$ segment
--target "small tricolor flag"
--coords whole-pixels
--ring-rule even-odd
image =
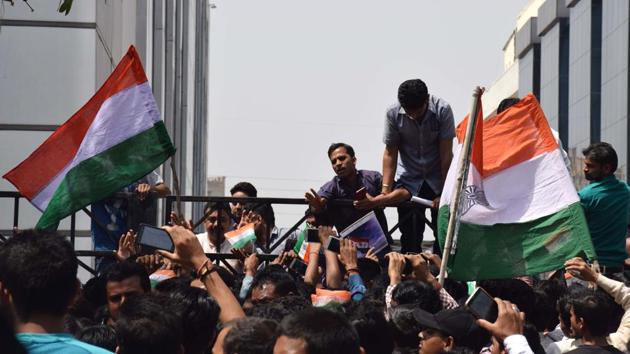
[[[61,126],[25,160],[2,177],[9,181],[38,209],[43,213],[36,227],[40,229],[55,228],[60,220],[85,206],[109,196],[122,188],[135,182],[162,164],[175,151],[163,122],[139,57],[132,45],[126,54],[103,85],[85,105]]]
[[[461,280],[474,280],[531,275],[561,268],[566,260],[579,254],[585,254],[590,260],[596,256],[579,198],[546,118],[535,97],[529,94],[518,103],[500,114],[485,120],[478,116],[467,183],[461,201],[459,214],[460,222],[459,231],[454,243],[455,253],[449,258],[449,277]],[[446,179],[441,199],[438,219],[439,239],[443,248],[457,174],[457,167],[468,120],[466,118],[457,128],[458,146]]]
[[[303,261],[308,264],[309,260],[309,256],[311,247],[309,242],[307,242],[307,238],[308,228],[304,228],[297,237],[297,241],[294,247],[294,250]]]
[[[225,233],[225,237],[234,249],[241,249],[245,247],[250,243],[256,241],[256,235],[255,233],[254,224],[248,224],[236,230]]]
[[[316,288],[316,293],[311,295],[312,305],[316,307],[321,307],[329,305],[331,303],[343,304],[350,301],[352,296],[350,292],[345,290],[331,290],[319,288]]]

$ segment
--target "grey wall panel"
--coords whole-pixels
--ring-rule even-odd
[[[546,0],[540,7],[538,10],[538,21],[537,25],[538,35],[541,36],[555,26],[555,25],[561,18],[568,17],[569,11],[566,5],[564,0]]]
[[[519,59],[519,83],[518,96],[522,97],[533,91],[533,78],[534,56],[534,51],[530,49],[524,56]]]
[[[629,5],[628,1],[615,1],[603,1],[602,24],[602,55],[601,116],[602,130],[601,139],[612,144],[616,149],[619,159],[619,164],[626,176],[628,163],[628,126],[628,55]]]
[[[540,102],[551,127],[557,131],[559,128],[558,122],[559,106],[559,61],[560,57],[559,53],[560,43],[560,26],[555,25],[541,37],[541,63]]]
[[[591,4],[590,0],[582,0],[570,9],[570,37],[569,62],[569,146],[572,147],[582,148],[588,146],[590,139],[590,58]]]

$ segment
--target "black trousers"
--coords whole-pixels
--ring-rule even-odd
[[[411,208],[405,208],[399,207],[398,211],[401,235],[401,253],[413,252],[416,253],[422,252],[422,248],[423,234],[427,223],[433,230],[433,234],[436,239],[434,246],[434,251],[439,253],[439,249],[437,239],[437,209],[430,208],[431,216],[431,221],[426,220],[425,213],[426,207],[420,206]],[[417,195],[422,198],[432,200],[438,195],[431,189],[427,183],[423,183]],[[414,218],[416,222],[414,226]],[[408,215],[409,217],[405,220]]]

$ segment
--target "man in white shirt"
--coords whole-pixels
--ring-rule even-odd
[[[204,209],[204,214],[210,213],[203,223],[206,232],[198,234],[196,236],[200,243],[205,253],[214,253],[231,254],[232,247],[230,243],[225,239],[224,234],[232,229],[232,223],[229,214],[229,210],[227,204],[221,203],[208,203]],[[240,263],[235,259],[231,259],[226,262],[236,270],[240,270]]]

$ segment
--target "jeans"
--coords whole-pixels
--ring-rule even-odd
[[[433,230],[433,234],[436,239],[434,246],[434,251],[439,253],[439,249],[437,239],[437,209],[430,208],[431,216],[431,221],[426,220],[425,213],[426,207],[422,206],[415,206],[411,208],[405,208],[399,207],[398,211],[401,235],[401,253],[413,252],[416,253],[422,252],[422,248],[423,234],[427,223]],[[417,195],[419,197],[431,200],[435,199],[438,195],[425,183],[423,183]],[[415,232],[413,223],[415,214],[416,221]],[[409,215],[408,219],[402,222],[407,215]]]

